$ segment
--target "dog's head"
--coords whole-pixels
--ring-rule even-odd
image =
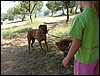
[[[40,25],[39,28],[39,32],[40,30],[41,34],[47,34],[48,33],[47,26],[48,25]]]
[[[63,51],[69,50],[70,47],[72,42],[71,40],[63,39],[57,42],[55,42],[55,43],[60,50]]]

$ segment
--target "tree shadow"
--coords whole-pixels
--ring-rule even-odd
[[[31,53],[29,53],[28,48],[28,46],[26,45],[17,45],[13,44],[16,40],[12,42],[6,43],[1,45],[1,74],[4,75],[66,75],[66,71],[64,67],[62,65],[63,54],[61,53],[60,52],[55,45],[54,41],[51,39],[48,40],[49,51],[47,51],[44,43],[42,43],[43,49],[45,50],[41,50],[39,46],[39,43],[37,42],[34,43],[34,46],[35,50],[32,50]],[[72,71],[71,74],[73,74]]]
[[[6,24],[9,24],[21,22],[25,21],[27,20],[22,20],[24,21],[14,21]]]
[[[31,29],[29,28],[25,28],[23,29],[19,29],[21,30],[14,31],[14,33],[24,33],[29,31]]]
[[[19,36],[18,36],[20,40],[20,44],[12,44],[18,41],[17,39],[16,41],[16,39],[11,42],[6,43],[2,44],[1,45],[1,74],[4,75],[69,75],[69,74],[73,75],[73,69],[72,71],[73,67],[72,62],[70,64],[68,72],[66,74],[66,70],[62,65],[62,61],[64,57],[63,58],[63,53],[57,48],[55,44],[55,40],[57,40],[57,38],[55,39],[54,37],[54,39],[50,37],[48,37],[48,43],[49,51],[47,51],[47,50],[44,43],[42,43],[43,49],[44,50],[41,50],[38,42],[35,42],[34,45],[34,50],[30,51],[32,52],[30,54],[28,50],[28,45],[23,43],[22,45],[23,40],[21,40],[21,37],[25,37],[23,38],[24,40],[26,36],[27,35],[23,34]],[[52,26],[51,29],[52,27],[52,29],[58,25],[57,22],[53,22],[55,23],[46,23]],[[30,29],[26,28],[28,29],[18,30],[20,31],[16,31],[13,33],[20,33],[28,31]]]
[[[61,15],[51,16],[48,17],[55,17],[66,16],[66,14],[59,14]]]

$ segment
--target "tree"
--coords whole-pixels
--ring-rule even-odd
[[[20,4],[18,4],[13,7],[9,8],[7,12],[9,16],[13,16],[14,18],[17,17],[19,16],[17,15],[22,15],[20,17],[22,20],[23,21],[25,17],[25,14],[28,13],[26,9],[22,7],[21,2],[20,0],[19,3]],[[7,18],[11,18],[13,17],[9,17]],[[23,17],[23,15],[24,15],[24,16]]]
[[[22,21],[24,21],[25,18],[25,15],[29,12],[23,7],[24,6],[24,4],[22,4],[22,2],[19,2],[19,4],[17,6],[15,6],[15,9],[17,11],[16,14],[21,14],[22,15]],[[18,11],[19,11],[19,12]],[[18,13],[17,13],[18,12]]]
[[[4,13],[1,13],[1,20],[6,21],[4,20],[8,19],[8,14]]]
[[[36,16],[36,11],[40,11],[43,6],[43,2],[41,1],[22,1],[21,4],[23,9],[24,7],[29,14],[31,22],[32,24],[32,17],[31,16],[33,12],[34,9],[35,13],[35,18]]]
[[[69,6],[69,8],[71,8],[70,12],[71,14],[74,6],[75,8],[76,4],[76,1],[70,1]],[[75,10],[77,10],[77,6],[76,8]]]
[[[77,15],[77,9],[79,5],[80,5],[78,1],[75,1],[75,5],[76,7],[75,12]],[[80,7],[80,11],[82,12],[83,11]]]
[[[39,1],[19,1],[19,4],[14,7],[10,8],[8,12],[9,13],[15,16],[16,15],[20,15],[18,14],[23,15],[22,22],[24,19],[26,14],[29,14],[31,22],[32,24],[32,17],[31,16],[33,12],[33,10],[40,11],[43,6],[43,2]]]
[[[8,15],[7,19],[10,20],[14,20],[14,14],[13,16],[14,10],[14,8],[12,7],[8,9],[7,13]]]
[[[55,1],[56,9],[56,11],[62,10],[62,15],[66,14],[64,12],[65,7],[62,1]]]
[[[32,17],[31,16],[34,9],[37,4],[38,1],[21,1],[21,6],[23,9],[27,9],[26,10],[29,14],[31,22],[32,24]]]
[[[21,16],[20,18],[23,20],[21,21],[24,21],[25,15],[26,14],[29,12],[24,8],[22,6],[20,2],[19,3],[19,4],[13,7],[14,11],[13,9],[12,13],[14,16],[18,15],[22,15]]]
[[[49,14],[50,11],[49,10],[45,10],[44,12],[44,16],[50,15]]]
[[[67,17],[66,24],[68,22],[69,18],[69,7],[70,1],[62,1],[64,4],[67,10]]]
[[[43,6],[43,1],[38,1],[37,4],[34,9],[35,17],[36,19],[36,14],[37,12],[41,12],[41,10]]]
[[[54,12],[55,14],[56,8],[55,1],[49,1],[46,5],[49,10],[51,10],[52,14],[53,17]]]

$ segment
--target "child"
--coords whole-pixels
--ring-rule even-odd
[[[71,58],[73,58],[73,56],[75,56],[74,65],[74,75],[99,75],[99,12],[97,7],[99,7],[99,1],[80,1],[80,4],[83,9],[83,12],[75,17],[72,22],[72,25],[69,32],[69,37],[72,38],[73,38],[72,46],[71,46],[67,55],[63,60],[62,63],[66,68],[67,70],[68,64]]]

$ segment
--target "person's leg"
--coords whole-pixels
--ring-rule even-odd
[[[96,65],[96,62],[95,62],[91,64],[84,64],[80,63],[76,60],[74,60],[74,75],[94,75],[94,69]]]

